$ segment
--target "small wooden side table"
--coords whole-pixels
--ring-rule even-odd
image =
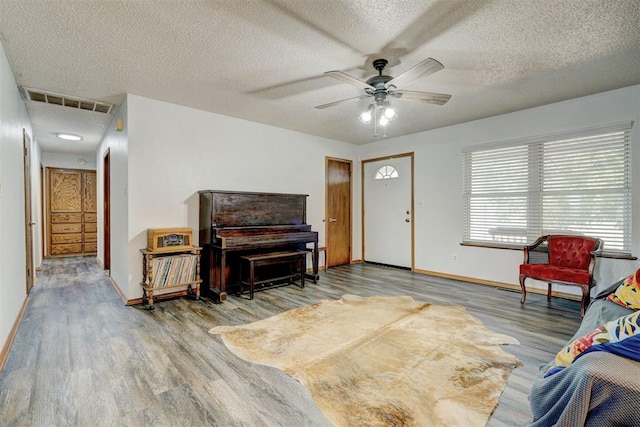
[[[200,256],[202,247],[190,247],[175,249],[169,248],[154,250],[146,249],[140,249],[142,256],[142,283],[143,292],[142,303],[148,305],[149,310],[154,310],[154,299],[161,299],[162,296],[169,297],[180,295],[193,295],[197,301],[200,297]],[[154,290],[164,289],[187,286],[185,290],[154,297]]]
[[[318,249],[318,255],[319,257],[321,252],[322,253],[324,254],[324,260],[323,269],[326,273],[327,267],[328,258],[327,253],[327,247],[325,246],[319,246]],[[314,256],[314,252],[312,251],[311,250],[312,260],[313,261]]]

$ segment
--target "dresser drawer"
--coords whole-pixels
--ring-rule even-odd
[[[62,244],[78,243],[82,243],[82,234],[51,234],[51,241],[53,245]]]
[[[51,255],[53,256],[58,255],[77,254],[81,253],[82,245],[80,244],[62,244],[58,245],[51,245]]]
[[[82,223],[82,213],[56,213],[51,215],[51,223]]]
[[[82,230],[82,224],[78,223],[54,223],[51,227],[51,234],[68,233],[80,233]]]

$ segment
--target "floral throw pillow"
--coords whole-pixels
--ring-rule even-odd
[[[559,352],[555,359],[555,366],[548,372],[546,376],[550,375],[554,371],[567,367],[571,364],[584,352],[591,347],[599,344],[608,343],[616,343],[633,336],[640,335],[640,310],[630,314],[608,322],[581,337],[576,339],[570,343]]]
[[[626,308],[634,310],[640,310],[640,268],[635,273],[627,277],[614,293],[610,294],[606,299]]]

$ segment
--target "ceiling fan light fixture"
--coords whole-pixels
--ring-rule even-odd
[[[368,109],[364,111],[360,114],[359,119],[363,124],[370,124],[372,119],[373,105],[369,105]]]
[[[389,63],[384,57],[373,60],[373,67],[379,74],[363,81],[338,70],[328,71],[323,74],[365,90],[363,95],[316,106],[317,109],[323,109],[366,98],[373,97],[373,103],[369,105],[367,110],[362,112],[359,116],[359,120],[364,124],[374,123],[374,136],[378,137],[378,127],[381,127],[386,138],[386,126],[398,116],[398,111],[389,104],[388,97],[392,97],[412,101],[441,105],[445,104],[451,97],[451,95],[435,93],[403,90],[398,88],[408,84],[420,77],[432,74],[444,68],[440,62],[432,58],[428,58],[424,60],[397,76],[383,75],[383,71]]]
[[[371,122],[372,116],[370,112],[369,111],[365,111],[360,114],[359,119],[363,124],[368,124]]]
[[[393,120],[398,117],[397,111],[396,109],[391,106],[390,106],[388,102],[385,103],[384,112],[384,117],[385,117],[389,120]]]

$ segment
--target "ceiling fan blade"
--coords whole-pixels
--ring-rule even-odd
[[[444,68],[444,66],[438,61],[432,58],[428,58],[389,81],[384,85],[388,88],[392,85],[396,87],[401,87],[405,86],[419,77],[432,74]]]
[[[451,97],[451,95],[447,94],[432,93],[428,92],[410,91],[403,90],[399,91],[388,92],[390,95],[405,100],[414,101],[432,104],[437,105],[442,105],[446,103]]]
[[[316,106],[314,107],[317,109],[323,109],[339,105],[353,101],[369,97],[371,95],[364,95],[360,96],[336,101],[329,103]]]
[[[348,83],[357,87],[365,90],[370,89],[375,90],[375,88],[367,83],[349,75],[341,71],[334,70],[336,71],[328,71],[323,74],[342,81]]]

